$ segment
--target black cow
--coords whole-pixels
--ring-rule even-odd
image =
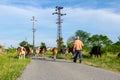
[[[74,56],[73,46],[72,48],[68,48],[68,53],[72,53]]]
[[[68,49],[66,48],[61,49],[60,51],[63,55],[67,55],[68,53]]]
[[[45,59],[46,52],[47,50],[46,46],[41,46],[40,49],[40,53],[41,53],[43,58]]]
[[[30,47],[26,46],[24,46],[24,47],[26,51],[26,56],[30,56],[31,52],[30,51]]]
[[[94,53],[95,56],[96,57],[100,56],[101,58],[101,47],[99,46],[93,46],[90,53],[91,58]]]

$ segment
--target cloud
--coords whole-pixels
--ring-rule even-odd
[[[63,11],[67,13],[67,15],[64,20],[64,21],[68,23],[63,24],[69,29],[65,29],[68,31],[69,30],[72,32],[68,34],[71,34],[77,30],[77,29],[81,29],[88,32],[92,34],[101,34],[106,35],[114,42],[118,40],[117,38],[120,34],[119,32],[120,28],[119,25],[120,25],[119,21],[120,23],[120,14],[112,12],[114,11],[110,9],[92,9],[76,8],[69,8],[69,7],[67,8]]]
[[[101,29],[102,31],[102,28],[106,29],[104,30],[109,29],[111,32],[113,29],[113,27],[115,31],[119,31],[118,30],[120,23],[119,24],[120,18],[120,14],[118,14],[114,13],[109,10],[99,9],[89,9],[75,8],[66,8],[66,13],[68,13],[66,19],[66,20],[70,22],[69,23],[73,22],[71,23],[76,23],[80,25],[82,24],[86,25],[85,24],[91,28],[95,28],[95,26],[97,30],[97,27],[99,30]],[[112,29],[108,28],[111,27]],[[98,27],[96,26],[98,26],[100,27]],[[116,25],[116,29],[115,27]]]
[[[54,23],[56,23],[57,15],[52,15],[53,12],[55,12],[55,9],[51,8],[38,8],[29,6],[25,6],[24,8],[16,6],[4,5],[0,5],[0,9],[1,11],[0,15],[1,19],[0,22],[1,26],[5,26],[4,27],[0,27],[0,32],[4,35],[0,37],[1,43],[2,44],[4,44],[8,46],[12,44],[15,45],[15,44],[18,45],[18,43],[26,38],[31,44],[32,42],[32,22],[30,21],[31,20],[33,15],[37,21],[35,24],[36,31],[35,33],[36,45],[40,45],[41,42],[45,42],[47,45],[52,46],[56,46],[57,30],[57,24]],[[68,38],[74,34],[76,30],[80,29],[93,34],[104,34],[114,41],[117,41],[117,38],[120,34],[119,35],[120,26],[119,28],[120,22],[120,14],[116,13],[109,9],[93,9],[75,8],[67,7],[62,10],[62,13],[66,13],[67,14],[66,16],[62,16],[63,21],[62,26],[62,33],[64,40],[64,42],[66,42]]]

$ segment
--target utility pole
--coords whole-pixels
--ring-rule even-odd
[[[63,14],[61,13],[61,9],[64,9],[62,8],[64,7],[56,6],[55,12],[51,14],[54,14],[52,15],[57,14],[58,16],[58,18],[56,24],[58,24],[57,33],[57,45],[59,49],[61,45],[61,41],[60,41],[62,38],[62,26],[61,25],[62,21],[61,16],[65,15],[67,14]]]
[[[33,23],[33,29],[32,27],[33,35],[33,54],[35,54],[35,47],[34,49],[35,45],[35,32],[36,30],[34,25],[37,20],[36,21],[34,15],[31,20]]]

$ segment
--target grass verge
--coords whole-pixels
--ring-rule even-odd
[[[90,58],[88,54],[83,54],[83,63],[88,65],[97,67],[109,70],[120,73],[120,59],[116,58],[116,56],[117,55],[108,53],[103,55],[102,55],[101,59],[99,56],[99,58],[93,57],[91,59],[91,56]]]
[[[9,53],[5,54],[0,54],[0,80],[15,80],[21,75],[27,64],[29,64],[31,60],[29,59],[23,59],[19,60],[18,57],[19,56],[15,53]]]

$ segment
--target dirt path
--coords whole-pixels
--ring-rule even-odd
[[[47,58],[46,60],[42,60],[41,58],[33,58],[32,62],[30,63],[24,71],[20,78],[17,80],[120,80],[120,74],[118,73],[116,73],[102,69],[97,68],[89,66],[83,64],[77,63],[68,62],[64,60],[60,60],[58,59],[55,61],[54,61],[51,59]]]

